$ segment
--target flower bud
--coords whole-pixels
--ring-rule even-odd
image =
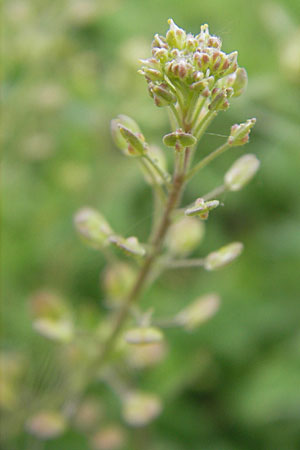
[[[198,326],[205,322],[215,315],[219,308],[220,303],[220,299],[218,295],[214,294],[208,294],[199,298],[189,305],[176,316],[176,322],[188,330],[193,330]]]
[[[100,249],[107,245],[107,239],[112,232],[112,231],[108,223],[102,215],[97,211],[93,209],[87,207],[79,210],[75,215],[74,219],[75,227],[77,231],[82,237],[85,243],[91,247],[96,249]]]
[[[221,40],[217,37],[216,36],[212,36],[208,39],[207,44],[208,45],[206,46],[211,47],[215,48],[220,49],[222,44]]]
[[[162,81],[163,79],[163,75],[160,70],[155,69],[147,67],[143,67],[143,69],[139,70],[138,73],[145,76],[145,78],[149,81],[154,81],[152,82],[158,81]]]
[[[201,92],[206,88],[210,90],[213,87],[215,80],[216,79],[212,76],[203,79],[195,82],[190,85],[190,88],[196,91],[197,92]]]
[[[109,242],[115,246],[120,249],[126,254],[130,256],[142,257],[144,256],[146,252],[144,247],[140,244],[137,238],[133,236],[126,239],[120,236],[114,235],[109,237]]]
[[[177,26],[172,19],[168,19],[168,23],[170,26],[170,28],[166,35],[166,40],[168,44],[171,48],[177,48],[181,50],[184,46],[186,41],[186,32],[182,29]]]
[[[243,244],[239,242],[234,242],[232,243],[220,248],[220,249],[211,253],[205,258],[204,265],[205,269],[210,271],[218,269],[228,264],[238,257],[241,253],[243,249]]]
[[[28,419],[26,423],[26,427],[27,431],[35,436],[40,439],[53,439],[59,436],[64,432],[66,427],[66,423],[64,417],[59,413],[51,411],[41,411]]]
[[[237,97],[243,94],[247,87],[248,81],[247,73],[245,69],[243,68],[238,68],[235,73],[234,76],[234,80],[231,86],[233,86],[232,87],[234,91],[233,97]]]
[[[184,148],[184,147],[188,147],[192,146],[196,144],[197,140],[193,135],[189,133],[185,133],[182,129],[177,129],[176,131],[168,134],[164,136],[163,141],[166,146],[170,147],[174,147],[177,149],[175,150],[180,150]]]
[[[167,49],[168,47],[165,37],[161,36],[157,34],[154,37],[152,44],[152,48],[158,47],[156,48],[162,48]]]
[[[155,85],[152,89],[153,97],[154,95],[155,104],[160,107],[166,106],[176,102],[176,97],[170,90],[166,84],[162,84],[158,85]]]
[[[204,235],[204,224],[195,218],[191,217],[184,217],[179,220],[170,226],[167,236],[166,240],[166,244],[169,252],[173,255],[184,256],[192,252],[199,244],[202,240]]]
[[[123,262],[118,262],[111,265],[107,266],[104,273],[103,282],[104,288],[106,295],[106,304],[110,307],[118,307],[122,302],[132,288],[136,278],[136,273],[134,269],[128,264]]]
[[[163,335],[161,331],[157,328],[151,327],[137,327],[139,328],[134,328],[127,331],[124,336],[125,341],[130,344],[149,344],[159,342],[163,339]]]
[[[239,191],[251,180],[258,170],[260,165],[260,162],[255,155],[251,154],[246,154],[239,158],[226,173],[224,179],[225,185],[228,190],[233,191]]]
[[[238,53],[236,50],[228,55],[227,56],[222,68],[223,69],[222,74],[222,76],[225,76],[230,74],[236,71],[237,69],[237,61]]]
[[[120,115],[116,118],[118,119],[113,119],[111,122],[111,132],[113,140],[115,144],[121,151],[127,155],[129,154],[128,151],[128,145],[127,141],[122,135],[119,128],[119,125],[122,125],[126,127],[134,133],[138,134],[141,133],[140,129],[136,122],[132,119],[129,117],[125,115]]]
[[[211,102],[208,106],[208,109],[211,111],[220,111],[228,109],[229,105],[229,103],[227,99],[226,91],[223,89],[220,90],[220,91],[213,96],[213,100]]]
[[[140,133],[134,133],[128,128],[120,124],[119,123],[118,127],[122,136],[127,143],[128,147],[127,148],[129,155],[134,156],[141,156],[146,153],[146,147],[144,143],[145,141],[144,136]]]
[[[236,124],[231,127],[231,132],[227,142],[228,142],[229,145],[234,146],[241,146],[245,144],[249,141],[249,136],[251,128],[253,127],[256,122],[256,118],[252,118],[241,124]]]
[[[123,403],[123,409],[122,413],[125,420],[129,425],[137,427],[144,426],[151,422],[153,420],[161,413],[162,407],[160,399],[155,395],[142,392],[133,392],[125,396]]]
[[[220,202],[218,200],[214,200],[208,201],[205,202],[203,198],[198,198],[195,202],[193,207],[186,209],[185,214],[185,215],[190,216],[198,216],[202,219],[206,220],[208,217],[209,212],[219,206]]]

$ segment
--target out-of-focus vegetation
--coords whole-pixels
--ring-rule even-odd
[[[197,34],[201,23],[209,23],[211,32],[222,37],[226,51],[239,50],[239,64],[247,68],[249,79],[248,93],[233,103],[230,111],[220,115],[205,137],[202,152],[215,148],[233,123],[258,117],[249,147],[233,150],[193,180],[185,197],[187,203],[222,182],[224,172],[238,156],[250,150],[261,159],[260,173],[242,192],[226,194],[223,198],[226,208],[217,210],[206,226],[206,239],[195,255],[200,256],[233,240],[245,242],[245,252],[238,262],[221,272],[205,273],[200,269],[168,272],[143,298],[144,306],[154,306],[159,314],[167,316],[182,308],[194,298],[217,288],[223,303],[216,317],[191,334],[172,330],[167,332],[168,348],[156,358],[162,361],[148,370],[139,370],[135,380],[142,389],[159,394],[165,407],[161,415],[149,428],[132,432],[122,422],[118,398],[100,383],[90,387],[86,401],[65,433],[55,440],[47,440],[45,450],[105,448],[172,450],[297,450],[300,442],[300,304],[299,297],[300,245],[299,159],[300,138],[300,5],[298,0],[265,1],[213,0],[205,2],[192,1],[84,0],[10,0],[3,5],[5,78],[3,86],[3,141],[5,148],[3,167],[3,195],[1,349],[2,393],[1,398],[2,448],[7,450],[40,448],[28,431],[37,424],[27,420],[40,410],[52,411],[76,391],[76,374],[80,372],[86,333],[96,327],[106,313],[100,273],[105,265],[102,255],[83,246],[73,231],[72,218],[78,208],[87,204],[97,208],[125,235],[135,234],[143,240],[151,224],[151,194],[133,160],[128,160],[114,148],[109,133],[109,120],[122,112],[137,119],[148,140],[159,145],[163,134],[168,131],[165,111],[156,108],[147,93],[145,82],[137,73],[138,59],[149,56],[152,36],[157,32],[164,33],[170,16],[182,27]],[[62,298],[82,333],[77,351],[60,347],[37,334],[32,328],[33,300],[54,295]],[[53,434],[65,426],[60,417],[50,417]],[[135,366],[141,366],[142,355],[135,355]]]

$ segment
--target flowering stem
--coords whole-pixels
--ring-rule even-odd
[[[151,243],[152,247],[142,266],[135,283],[129,294],[123,303],[118,313],[114,324],[105,344],[102,352],[98,361],[100,365],[104,362],[110,354],[128,316],[132,305],[137,301],[147,281],[154,263],[159,254],[165,237],[171,222],[170,215],[177,206],[181,196],[184,184],[184,171],[182,162],[184,159],[184,149],[180,152],[177,152],[176,157],[177,162],[175,166],[175,172],[173,178],[172,187],[169,193],[162,218],[155,234],[154,235]]]
[[[232,147],[227,142],[221,146],[204,158],[198,163],[187,173],[186,177],[186,181],[191,179],[197,172],[206,166],[217,157],[223,153],[229,148]]]

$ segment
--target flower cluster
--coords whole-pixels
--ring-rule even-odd
[[[187,91],[191,97],[193,93],[207,99],[207,103],[210,110],[226,110],[229,105],[228,98],[241,95],[247,85],[247,75],[245,69],[237,67],[237,51],[227,54],[221,50],[221,40],[209,33],[208,25],[202,25],[200,33],[195,36],[179,28],[170,18],[169,22],[170,28],[165,36],[155,35],[152,45],[152,57],[146,60],[141,60],[142,66],[140,73],[144,75],[148,84],[149,91],[157,106],[164,106],[174,103],[179,100],[180,96],[186,96]]]

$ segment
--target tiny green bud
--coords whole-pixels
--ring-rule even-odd
[[[212,111],[220,111],[228,109],[229,105],[229,103],[227,99],[227,95],[225,90],[223,89],[222,88],[219,92],[214,94],[214,89],[213,92],[213,99],[209,105],[208,106],[209,110]]]
[[[147,80],[152,81],[160,81],[163,79],[163,75],[162,74],[159,70],[147,67],[145,67],[137,72],[145,76]]]
[[[205,322],[215,315],[219,308],[220,303],[220,299],[218,295],[214,294],[208,294],[199,298],[189,305],[183,310],[177,314],[175,318],[177,323],[183,327],[188,330],[193,330],[198,326]]]
[[[107,245],[107,238],[111,235],[112,231],[108,223],[102,215],[97,211],[87,207],[83,208],[77,212],[74,218],[75,227],[77,231],[82,237],[84,241],[91,247],[96,249],[100,249]]]
[[[238,68],[235,73],[234,76],[232,85],[231,85],[234,91],[233,97],[237,97],[243,94],[247,87],[248,81],[247,73],[245,69],[243,68]]]
[[[192,252],[199,244],[202,240],[204,235],[205,226],[202,222],[193,217],[182,217],[182,218],[170,226],[166,240],[166,244],[169,251],[172,255],[184,256]]]
[[[197,140],[193,135],[189,133],[185,133],[182,129],[177,129],[176,131],[168,134],[164,136],[163,141],[166,146],[170,147],[174,147],[177,149],[175,150],[180,150],[184,148],[184,147],[188,147],[192,146],[196,144]]]
[[[213,86],[215,81],[215,77],[211,76],[210,77],[202,79],[191,84],[190,87],[192,89],[198,92],[202,92],[206,88],[210,90]]]
[[[168,23],[170,26],[170,28],[166,35],[166,40],[168,44],[171,48],[177,48],[180,50],[184,47],[186,40],[186,32],[182,29],[177,26],[172,19],[168,19]]]
[[[163,339],[163,335],[161,331],[157,328],[151,327],[137,327],[139,328],[134,328],[127,331],[124,336],[126,342],[130,344],[149,344],[157,342],[159,342]]]
[[[137,427],[144,426],[154,420],[160,413],[162,409],[162,405],[160,399],[156,395],[150,394],[143,392],[130,392],[123,400],[123,409],[122,413],[125,420],[129,425]]]
[[[156,105],[160,107],[164,106],[169,105],[176,102],[176,96],[173,94],[165,83],[159,85],[155,85],[152,89],[153,95],[154,93],[154,98]]]
[[[126,254],[130,256],[142,257],[145,256],[146,251],[144,247],[139,243],[138,239],[134,236],[130,237],[126,239],[120,236],[114,235],[113,235],[109,237],[109,242],[115,246],[120,249]]]
[[[230,135],[227,141],[229,145],[234,146],[241,146],[245,144],[249,141],[249,137],[250,131],[255,124],[257,119],[253,118],[252,118],[241,124],[236,124],[231,127],[231,130]]]
[[[235,259],[240,255],[243,249],[243,244],[239,242],[234,242],[232,243],[220,248],[220,249],[209,254],[205,259],[204,265],[205,269],[210,271],[218,269],[228,264]]]
[[[66,425],[65,419],[60,413],[52,411],[41,411],[28,419],[26,423],[26,428],[29,433],[32,434],[38,438],[46,440],[49,439],[53,439],[59,436],[65,431]]]
[[[128,128],[132,133],[139,134],[141,133],[140,129],[136,122],[131,118],[125,115],[119,115],[117,118],[112,120],[111,123],[111,132],[113,140],[116,145],[121,151],[127,155],[129,154],[128,151],[128,145],[127,141],[122,135],[119,128],[119,125],[122,125]]]
[[[193,207],[186,209],[185,214],[185,215],[190,216],[198,216],[202,219],[206,220],[208,217],[209,212],[219,206],[220,202],[217,200],[206,201],[205,202],[203,198],[198,198],[195,202]]]
[[[226,188],[231,191],[239,191],[251,180],[258,170],[260,165],[260,162],[255,155],[251,154],[246,154],[239,158],[226,173],[224,179]]]
[[[128,153],[132,156],[141,156],[146,153],[146,146],[144,142],[145,141],[143,135],[140,133],[133,133],[130,129],[120,124],[119,123],[118,127],[123,138],[124,138],[128,145]]]

